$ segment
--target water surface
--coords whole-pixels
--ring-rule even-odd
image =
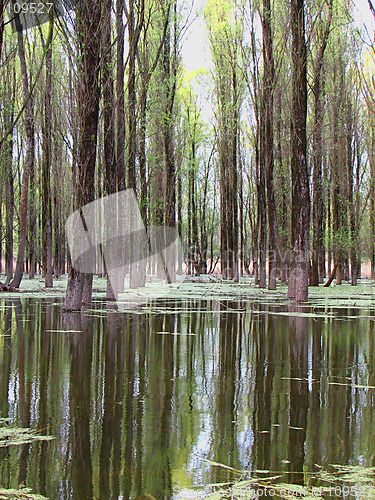
[[[104,303],[96,302],[94,309],[83,313],[63,314],[60,302],[51,300],[22,299],[15,301],[1,301],[0,308],[0,417],[9,417],[14,425],[33,428],[56,437],[53,441],[0,449],[0,485],[9,489],[24,484],[51,499],[129,499],[151,495],[156,499],[177,497],[181,489],[191,486],[228,481],[236,475],[209,462],[214,461],[260,476],[264,470],[285,473],[282,481],[303,482],[306,475],[330,464],[375,465],[375,388],[375,372],[374,323],[369,317],[371,312],[357,309],[313,310],[317,317],[295,317],[295,309],[239,301],[163,301],[159,313],[132,314],[106,311]],[[277,312],[290,312],[290,317]]]

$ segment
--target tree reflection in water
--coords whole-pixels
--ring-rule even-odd
[[[304,472],[315,472],[317,463],[325,467],[331,463],[357,463],[360,458],[363,465],[373,465],[375,451],[373,425],[375,400],[374,390],[359,387],[374,384],[374,344],[372,336],[373,323],[355,311],[340,310],[340,316],[355,316],[341,321],[331,317],[307,317],[308,307],[288,309],[290,316],[278,315],[282,308],[258,303],[196,301],[188,302],[164,302],[159,312],[123,313],[105,308],[103,303],[81,313],[62,314],[61,305],[50,300],[23,299],[11,302],[2,302],[0,325],[0,417],[10,417],[11,424],[31,427],[56,437],[54,441],[0,449],[0,482],[5,487],[17,487],[22,482],[37,492],[54,499],[77,499],[140,498],[147,494],[157,498],[171,498],[178,487],[225,481],[236,475],[201,459],[223,463],[238,469],[281,471],[288,473],[283,479],[302,482]]]

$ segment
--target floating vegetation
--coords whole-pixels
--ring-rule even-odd
[[[82,333],[82,330],[66,330],[60,329],[52,330],[54,329],[50,329],[45,331],[48,333]]]
[[[54,439],[52,436],[41,435],[29,428],[24,428],[10,427],[8,424],[9,420],[1,418],[0,421],[0,448],[2,447],[15,446],[19,445],[28,444],[38,441],[48,441]]]
[[[0,448],[11,446],[15,446],[32,443],[38,441],[48,441],[54,439],[52,436],[41,435],[29,428],[25,428],[9,427],[9,419],[5,418],[0,418]],[[0,500],[18,499],[31,500],[48,500],[47,498],[41,495],[32,493],[31,488],[9,489],[5,489],[0,486]]]
[[[333,385],[340,386],[349,387],[352,389],[375,389],[375,386],[370,385],[356,384],[350,384],[335,382],[329,382],[328,385]]]
[[[287,500],[324,500],[328,498],[359,498],[363,500],[375,500],[375,468],[371,467],[332,465],[333,472],[321,470],[317,473],[303,474],[308,478],[305,484],[278,482],[286,472],[276,476],[259,478],[258,477],[248,478],[249,474],[245,471],[240,471],[219,463],[201,458],[212,466],[217,466],[238,474],[238,477],[226,483],[219,483],[191,488],[184,488],[176,495],[178,500],[194,500],[198,499],[211,500],[252,500],[261,497],[277,498]],[[265,473],[271,471],[253,471],[254,474]],[[290,463],[287,459],[281,462],[285,464]]]
[[[162,331],[158,331],[160,332],[155,332],[156,334],[161,335],[166,335],[183,336],[196,336],[196,334],[194,333],[184,333],[174,332]]]

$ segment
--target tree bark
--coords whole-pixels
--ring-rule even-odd
[[[34,195],[36,191],[35,187],[35,134],[33,134],[32,141],[32,149],[34,152],[34,161],[32,162],[32,166],[30,170],[29,185],[29,189],[31,196],[28,197],[28,203],[29,223],[27,243],[28,243],[28,267],[29,279],[33,279],[35,275],[36,271],[35,243],[36,237],[35,231],[36,227],[36,211]],[[32,116],[34,116],[33,102],[32,104]]]
[[[350,223],[350,252],[351,274],[351,282],[352,286],[356,286],[358,277],[358,258],[357,258],[359,234],[357,222],[356,209],[356,195],[354,191],[354,167],[353,140],[354,136],[353,123],[353,113],[350,93],[348,96],[347,109],[347,156],[348,182],[349,186],[348,193],[348,199]],[[357,171],[360,167],[360,155],[357,155],[357,166],[356,164]],[[356,148],[359,147],[357,143]]]
[[[52,44],[50,43],[46,53],[45,72],[44,113],[44,126],[42,132],[42,146],[43,150],[42,169],[42,223],[43,245],[43,271],[45,274],[45,287],[53,287],[52,246],[52,210],[51,187],[50,181],[52,169],[51,167],[52,127],[52,109],[51,105],[52,95]],[[51,26],[51,43],[53,34],[53,27]]]
[[[0,0],[0,63],[1,61],[2,55],[2,51],[4,32],[4,17],[5,9],[4,0]]]
[[[268,256],[269,267],[268,290],[276,290],[276,249],[277,238],[276,215],[276,209],[274,195],[274,187],[273,174],[274,170],[273,141],[274,135],[273,112],[274,72],[272,28],[271,0],[263,0],[263,14],[262,18],[263,36],[263,63],[264,67],[263,80],[263,94],[262,99],[263,103],[264,123],[264,137],[262,141],[264,141],[264,168],[266,175],[267,201],[268,229],[269,233]]]
[[[4,166],[5,180],[5,205],[6,211],[5,234],[5,262],[6,284],[7,286],[9,284],[13,276],[13,234],[14,212],[14,187],[13,164],[13,133],[11,133],[4,144],[2,152],[1,151],[2,162]],[[10,75],[6,75],[9,77],[9,87],[8,85],[9,92],[7,96],[7,104],[4,110],[4,124],[6,129],[10,128],[14,118],[15,88],[15,74],[13,74],[13,80],[11,85],[10,83],[11,79]]]
[[[103,142],[105,175],[104,186],[105,194],[110,195],[116,193],[118,186],[118,179],[116,161],[114,124],[115,120],[115,106],[113,77],[111,68],[112,60],[111,25],[111,12],[112,0],[104,0],[102,4],[102,12],[103,24],[101,44],[101,74],[102,78],[101,82],[103,97],[103,114],[104,138]],[[110,280],[107,275],[107,280],[106,299],[112,301],[116,300],[116,296]],[[107,232],[106,239],[110,239],[111,235]]]
[[[135,7],[134,0],[130,0],[129,4],[128,21],[129,50],[128,61],[129,66],[128,83],[128,128],[129,132],[128,137],[128,188],[133,189],[137,196],[136,181],[136,165],[137,143],[136,112],[136,92],[135,81],[136,59],[139,37],[143,22],[144,10],[144,0],[141,0],[139,4],[139,19],[137,25],[135,22]],[[132,220],[131,253],[131,257],[129,283],[129,288],[136,288],[141,285],[144,285],[144,273],[142,268],[146,262],[142,259],[139,259],[141,242],[137,236],[138,228],[135,226],[136,222]]]
[[[100,49],[100,28],[101,13],[98,0],[83,0],[76,5],[76,19],[79,54],[78,64],[79,68],[78,74],[77,107],[80,111],[79,116],[80,121],[79,128],[78,154],[77,161],[78,180],[77,187],[77,209],[94,200],[94,187],[99,107],[100,92],[99,83]],[[82,296],[84,285],[84,276],[72,268],[69,275],[67,292],[64,307],[65,311],[81,310]],[[91,285],[86,278],[85,296],[87,298]]]
[[[28,196],[30,171],[33,167],[34,159],[34,125],[32,113],[32,98],[28,99],[25,108],[26,150],[26,155],[23,170],[21,190],[20,220],[19,239],[17,260],[15,274],[10,284],[13,288],[18,288],[22,280],[24,271],[24,263],[26,244],[27,218]],[[18,50],[20,62],[23,91],[23,96],[25,101],[29,98],[29,80],[26,62],[23,36],[21,23],[18,13],[15,17],[15,25],[17,30]]]
[[[325,258],[324,235],[324,204],[325,202],[323,194],[323,173],[322,168],[323,158],[322,135],[324,112],[324,55],[329,37],[332,14],[332,0],[329,5],[329,13],[315,63],[313,84],[312,89],[314,97],[314,118],[312,148],[313,154],[313,171],[312,175],[313,185],[313,201],[312,205],[313,233],[311,280],[310,284],[313,286],[318,286],[319,282],[322,282],[325,275]]]
[[[177,45],[178,41],[177,32],[177,1],[173,0],[173,41],[172,36],[171,22],[169,22],[164,42],[162,60],[165,105],[163,112],[163,140],[166,182],[165,197],[165,205],[164,224],[169,227],[176,227],[176,173],[174,143],[174,129],[173,118],[177,79]],[[167,274],[167,282],[174,282],[176,278],[175,261],[175,256],[169,255],[169,270]],[[169,10],[164,10],[164,15],[167,20],[170,15]],[[171,43],[172,45],[172,54],[171,51]]]
[[[123,0],[116,0],[116,29],[117,43],[116,66],[116,87],[117,135],[117,140],[116,157],[118,177],[118,189],[121,190],[125,189],[126,185],[125,151],[125,106],[124,83],[124,64],[123,60],[124,56],[124,36],[123,13]]]
[[[307,113],[307,58],[305,34],[304,0],[291,0],[292,57],[293,63],[293,84],[291,138],[291,160],[292,194],[291,241],[292,254],[291,269],[288,286],[288,297],[293,298],[298,302],[304,302],[308,300],[309,238],[310,212],[310,201],[307,156],[306,121]]]

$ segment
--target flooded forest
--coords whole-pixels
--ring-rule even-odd
[[[375,8],[369,0],[21,0],[0,0],[0,500],[107,500],[111,499],[184,500],[273,500],[373,500],[375,484]]]

